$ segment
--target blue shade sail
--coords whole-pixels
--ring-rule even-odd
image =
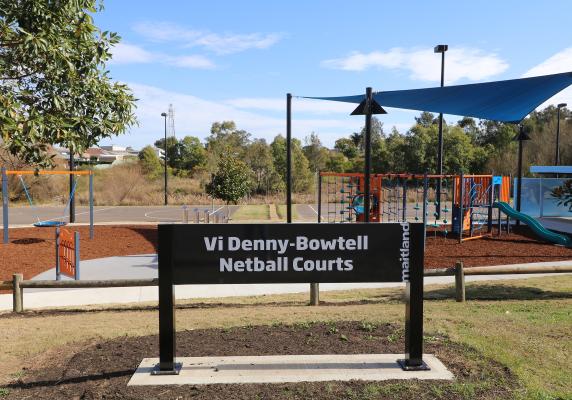
[[[541,104],[562,90],[572,84],[572,72],[526,78],[473,84],[417,89],[374,92],[373,97],[381,106],[473,117],[510,123],[518,123]],[[356,103],[360,103],[364,99],[365,95],[336,97],[305,97],[303,98]]]

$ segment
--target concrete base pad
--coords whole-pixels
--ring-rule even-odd
[[[434,355],[424,354],[424,360],[431,370],[421,371],[403,371],[397,363],[398,358],[403,358],[403,354],[352,354],[348,355],[299,355],[253,356],[205,357],[179,357],[176,362],[182,362],[182,368],[179,375],[151,375],[152,368],[158,363],[158,358],[145,358],[127,385],[185,385],[255,383],[270,383],[361,380],[376,381],[395,379],[428,379],[451,380],[455,377]]]

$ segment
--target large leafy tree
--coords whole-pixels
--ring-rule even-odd
[[[178,167],[187,171],[191,171],[205,165],[207,157],[206,151],[199,138],[191,136],[185,136],[178,144],[178,152],[180,159]]]
[[[300,140],[293,138],[291,143],[292,171],[292,192],[299,193],[307,192],[313,188],[314,178],[309,166],[309,162],[303,152]],[[271,144],[271,149],[275,167],[277,172],[281,176],[284,187],[286,186],[286,140],[282,135],[276,136]]]
[[[310,170],[315,173],[323,170],[325,166],[328,159],[328,151],[322,144],[318,136],[314,131],[310,135],[305,138],[305,145],[303,148],[303,152],[307,159],[309,163]]]
[[[206,147],[208,155],[207,162],[207,168],[210,172],[214,172],[218,167],[218,160],[224,155],[232,155],[236,157],[242,158],[247,147],[250,142],[250,135],[247,131],[238,129],[234,121],[224,121],[222,122],[214,122],[211,127],[210,135],[206,139]]]
[[[265,193],[279,191],[282,187],[282,182],[281,178],[276,171],[272,154],[270,147],[264,139],[255,139],[246,148],[244,154],[244,160],[252,171],[253,177],[252,181],[253,185],[253,190],[257,193]]]
[[[110,32],[103,32],[94,25],[92,15],[102,9],[102,2],[94,0],[0,0],[0,122],[3,146],[12,154],[33,165],[47,166],[51,164],[47,151],[50,145],[63,146],[77,152],[96,144],[103,138],[124,133],[128,127],[137,122],[134,115],[135,99],[127,86],[111,80],[105,64],[111,57],[110,48],[121,40],[117,34]]]

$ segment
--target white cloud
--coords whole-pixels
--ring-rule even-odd
[[[418,80],[440,82],[441,56],[433,53],[433,49],[414,49],[394,48],[387,51],[375,51],[368,53],[354,52],[345,57],[323,61],[322,66],[329,68],[351,71],[362,71],[373,68],[402,69],[409,71],[411,79]],[[509,66],[507,62],[499,57],[494,53],[486,53],[480,49],[459,47],[461,48],[451,48],[446,52],[445,77],[446,83],[453,83],[462,79],[467,79],[473,81],[478,81],[504,72]]]
[[[206,57],[201,55],[171,56],[160,53],[148,51],[141,47],[136,45],[125,43],[119,43],[111,49],[112,55],[111,64],[131,64],[154,63],[159,63],[172,66],[185,68],[204,69],[211,69],[215,67],[214,63]]]
[[[572,71],[572,46],[559,52],[549,58],[543,62],[528,70],[522,77],[528,77],[568,72]],[[538,107],[537,109],[542,109],[551,104],[555,105],[561,103],[568,103],[568,108],[572,108],[572,87],[568,87]]]
[[[134,31],[151,40],[157,42],[176,42],[188,47],[200,47],[221,55],[242,52],[251,49],[265,49],[277,43],[285,35],[277,33],[255,33],[241,34],[229,33],[221,34],[204,31],[193,30],[168,22],[156,22],[154,23],[146,22],[133,25]]]
[[[113,47],[111,51],[113,56],[112,61],[113,64],[121,64],[144,63],[148,63],[153,61],[155,57],[149,52],[138,46],[126,43],[118,43]]]
[[[293,112],[297,112],[317,114],[330,114],[335,113],[343,115],[349,115],[354,109],[358,105],[349,103],[324,101],[315,100],[300,98],[295,98],[293,102]],[[226,100],[225,103],[231,106],[241,109],[250,109],[270,111],[285,111],[286,103],[286,97],[282,98],[238,98]]]
[[[169,65],[180,67],[200,69],[211,69],[215,67],[214,63],[206,57],[201,55],[190,55],[192,56],[167,57],[166,62]]]
[[[240,52],[251,49],[265,49],[272,46],[280,40],[282,35],[274,33],[268,34],[252,33],[254,34],[227,34],[223,35],[213,34],[208,34],[200,37],[191,44],[191,46],[202,46],[218,54],[228,54]]]
[[[161,113],[166,111],[169,104],[173,104],[175,109],[175,119],[176,131],[179,136],[192,135],[203,139],[208,136],[212,123],[216,121],[229,120],[235,121],[238,127],[249,132],[256,138],[263,138],[270,142],[277,134],[284,134],[286,126],[285,115],[285,100],[281,101],[281,108],[278,104],[278,99],[274,99],[272,112],[282,110],[283,114],[279,116],[268,115],[251,110],[257,107],[249,107],[249,111],[232,105],[233,100],[211,101],[187,94],[174,92],[146,85],[135,83],[128,83],[138,101],[136,113],[140,123],[139,127],[133,127],[124,140],[135,146],[140,147],[153,142],[162,135],[163,129]],[[303,111],[297,106],[303,101],[295,98],[293,106],[294,111],[293,128],[293,136],[302,139],[313,131],[317,132],[323,143],[328,146],[333,146],[335,140],[360,129],[363,124],[363,118],[349,116],[346,110],[335,118],[315,118],[310,115],[302,115]]]

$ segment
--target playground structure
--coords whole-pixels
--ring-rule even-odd
[[[17,176],[26,196],[29,204],[35,214],[37,222],[32,225],[41,228],[50,227],[58,227],[66,225],[66,214],[74,198],[76,191],[79,176],[89,176],[89,213],[90,239],[94,238],[94,220],[93,197],[93,174],[91,170],[83,171],[60,171],[52,171],[12,170],[8,170],[2,167],[2,193],[3,215],[3,243],[7,244],[9,241],[9,215],[8,211],[9,205],[9,197],[8,176]],[[23,176],[43,176],[45,175],[68,175],[74,177],[72,187],[65,208],[61,217],[44,220],[40,219],[38,212],[39,211],[35,206]]]
[[[370,200],[369,221],[374,222],[422,222],[436,234],[440,232],[446,236],[450,231],[457,235],[459,242],[492,235],[495,201],[508,202],[510,197],[510,177],[487,175],[463,175],[389,174],[371,174],[370,179]],[[318,221],[335,223],[365,222],[364,195],[365,178],[363,173],[348,173],[320,172],[318,184]],[[501,227],[500,213],[496,212],[499,234]]]

